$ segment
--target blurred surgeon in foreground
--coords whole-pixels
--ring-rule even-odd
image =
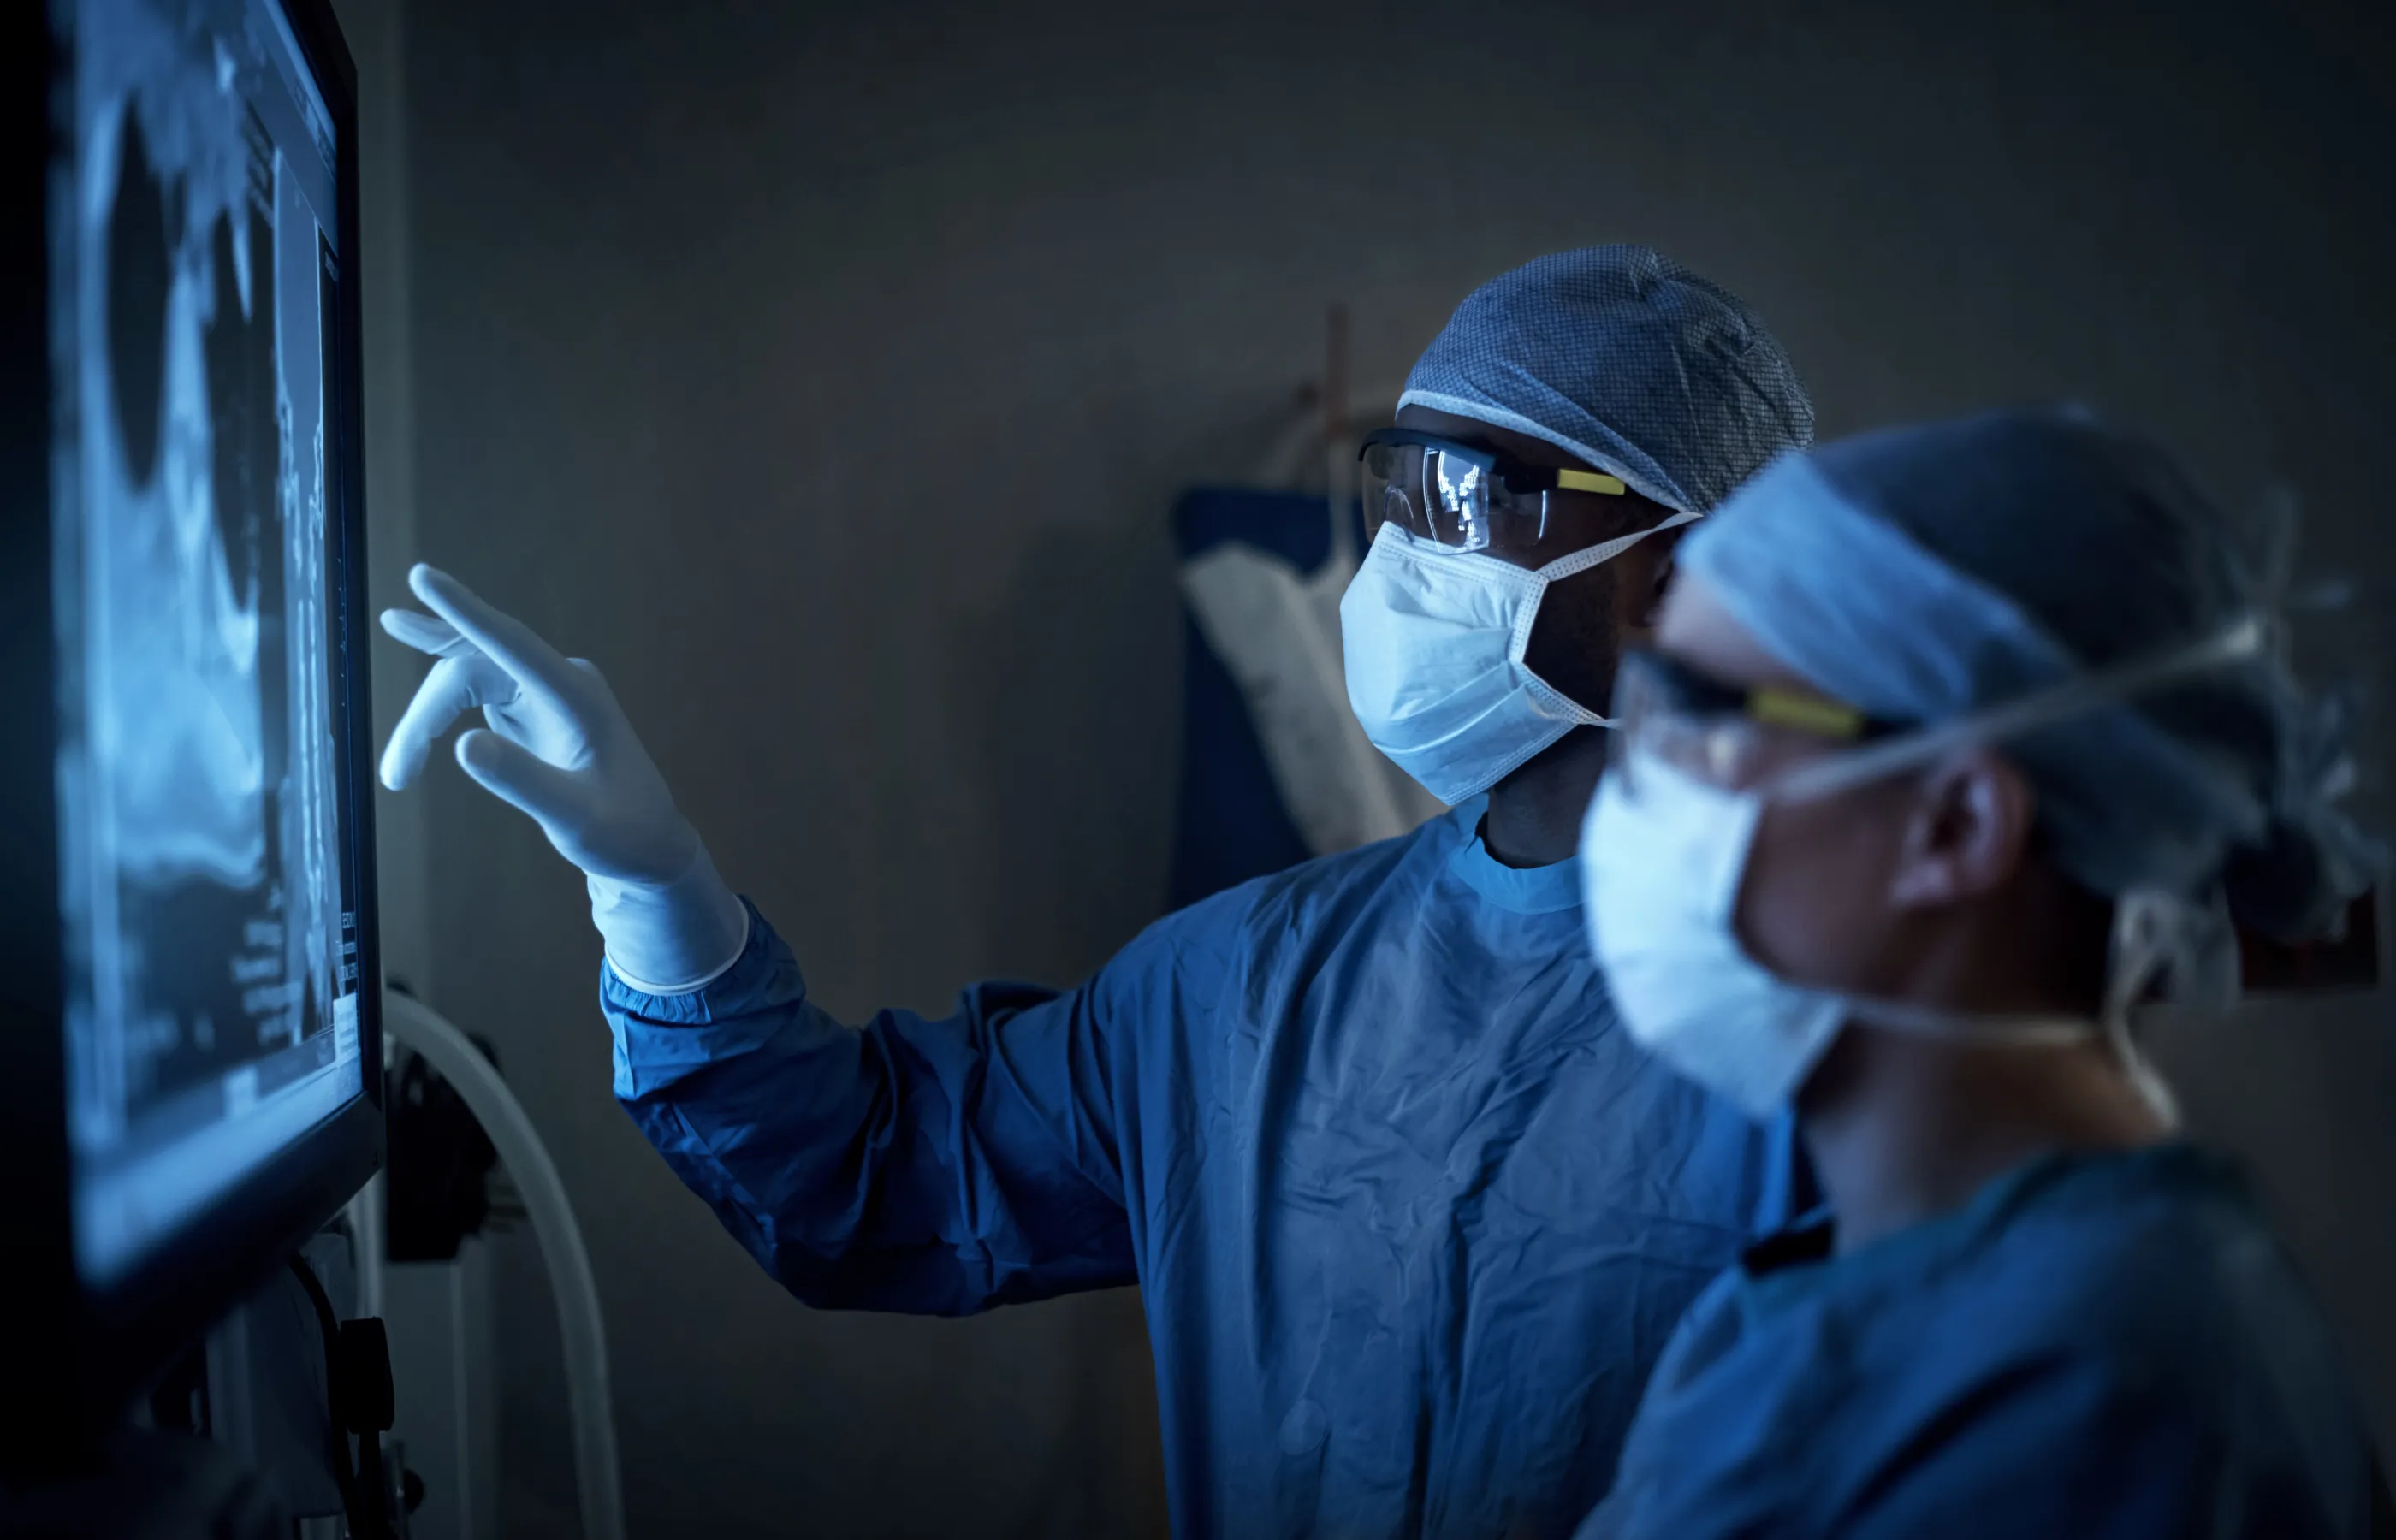
[[[459,737],[459,761],[589,874],[619,1098],[667,1160],[768,1271],[810,1306],[950,1314],[1138,1281],[1155,1353],[1173,1526],[1180,1536],[1486,1536],[1566,1533],[1605,1490],[1640,1388],[1675,1319],[1747,1240],[1788,1218],[1794,1139],[1676,1076],[1628,1041],[1585,946],[1575,848],[1605,755],[1602,724],[1620,646],[1648,620],[1679,532],[1779,452],[1811,441],[1812,408],[1779,345],[1735,297],[1648,249],[1609,246],[1539,259],[1471,294],[1412,372],[1396,423],[1368,437],[1364,468],[1373,546],[1341,608],[1351,697],[1372,740],[1455,810],[1406,836],[1252,882],[1163,919],[1074,989],[995,982],[969,987],[944,1018],[889,1009],[853,1028],[818,1009],[785,942],[725,883],[600,678],[430,568],[411,579],[431,614],[387,615],[393,634],[440,658],[386,750],[386,782],[407,785],[455,718],[480,707],[486,725]]]
[[[2374,1472],[2364,1427],[2323,1319],[2227,1162],[2176,1135],[2169,1095],[2137,1054],[2128,1015],[2153,993],[2220,1006],[2237,988],[2231,920],[2287,941],[2323,935],[2382,859],[2332,803],[2347,774],[2340,713],[2306,699],[2280,659],[2274,554],[2249,549],[2161,454],[2075,414],[2003,414],[1869,434],[1781,459],[1685,542],[1654,647],[1623,665],[1616,761],[1591,810],[1583,855],[1594,942],[1631,1032],[1683,1074],[1762,1116],[1793,1106],[1834,1218],[1801,1226],[1751,1250],[1694,1305],[1650,1382],[1614,1490],[1586,1536],[2348,1537],[2368,1533]]]

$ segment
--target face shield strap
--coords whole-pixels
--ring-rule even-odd
[[[1907,735],[1792,768],[1776,778],[1764,793],[1773,801],[1801,802],[1831,795],[1936,760],[1958,749],[2003,741],[2110,705],[2121,699],[2184,679],[2267,656],[2268,631],[2261,617],[2251,615],[2199,642],[2105,670]]]
[[[2238,986],[2234,932],[2221,895],[2201,902],[2156,888],[2135,889],[2117,897],[2103,1002],[2096,1021],[2076,1023],[2080,1035],[2101,1034],[2136,1092],[2168,1127],[2180,1123],[2176,1098],[2139,1048],[2134,1029],[2135,1012],[2159,981],[2173,1002],[2223,1010],[2235,1001]],[[2189,677],[2268,656],[2270,632],[2260,617],[2251,615],[2198,643],[2110,669],[1905,737],[1858,749],[1788,773],[1765,794],[1793,800],[1827,795],[1935,759],[1962,746],[2001,741]],[[1989,1035],[2012,1042],[2053,1041],[2037,1023],[1946,1018],[1936,1024],[1950,1035]],[[1910,1006],[1892,1012],[1865,1003],[1854,1015],[1863,1022],[1903,1029]]]
[[[2028,1046],[2075,1042],[2101,1035],[2138,1095],[2167,1126],[2180,1122],[2176,1098],[2136,1045],[2133,1015],[2159,981],[2173,1002],[2224,1010],[2236,1000],[2238,986],[2234,934],[2225,901],[2217,892],[2203,902],[2150,887],[2124,893],[2116,901],[2104,997],[2096,1020],[2067,1016],[1977,1016],[1903,1002],[1848,999],[1848,1016],[1863,1025],[1960,1040]],[[2268,656],[2270,631],[2258,617],[2250,616],[2193,644],[2174,648],[1922,731],[1854,749],[1783,774],[1757,794],[1766,800],[1800,801],[1825,796],[1929,762],[1962,746],[2003,740],[2181,679]]]

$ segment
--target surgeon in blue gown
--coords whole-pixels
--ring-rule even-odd
[[[2168,1091],[2139,1055],[2130,1012],[2160,989],[2191,1011],[2228,1004],[2236,989],[2235,923],[2286,941],[2322,936],[2385,861],[2336,804],[2348,777],[2340,712],[2309,699],[2279,659],[2271,546],[2243,539],[2162,455],[2079,414],[2007,413],[1865,435],[1786,459],[1756,477],[1685,544],[1654,644],[1620,669],[1618,756],[1595,802],[1584,847],[1593,938],[1629,1032],[1696,1082],[1764,1115],[1793,1105],[1831,1213],[1754,1247],[1697,1303],[1653,1375],[1613,1493],[1584,1531],[1596,1538],[2090,1536],[2090,1540],[2327,1540],[2370,1534],[2375,1484],[2367,1435],[2333,1334],[2229,1161],[2177,1133]]]
[[[1562,1534],[1605,1489],[1639,1389],[1672,1323],[1700,1286],[1790,1203],[1792,1141],[1657,1065],[1625,1038],[1585,945],[1575,853],[1580,816],[1604,762],[1601,723],[1617,650],[1650,613],[1681,529],[1777,453],[1811,440],[1811,407],[1781,348],[1735,297],[1648,249],[1613,246],[1542,258],[1471,295],[1412,373],[1396,426],[1375,435],[1364,465],[1374,544],[1342,610],[1351,697],[1372,739],[1455,810],[1408,836],[1252,882],[1157,922],[1076,989],[979,983],[943,1018],[886,1010],[854,1027],[819,1010],[784,939],[726,887],[598,676],[430,568],[411,579],[431,615],[393,611],[385,625],[438,660],[386,751],[384,779],[405,786],[463,710],[485,712],[456,752],[474,778],[526,811],[590,877],[618,1096],[672,1167],[770,1273],[807,1305],[951,1315],[1133,1281],[1142,1284],[1157,1369],[1173,1524],[1180,1536]]]

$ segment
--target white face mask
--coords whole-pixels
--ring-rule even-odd
[[[1647,530],[1585,549],[1533,571],[1483,554],[1453,551],[1384,524],[1340,604],[1344,664],[1350,701],[1371,743],[1443,803],[1455,805],[1485,790],[1578,725],[1605,725],[1608,719],[1573,700],[1537,677],[1523,660],[1541,601],[1549,585],[1614,558],[1651,535],[1689,523],[1699,515],[1683,511]]]
[[[1633,762],[1605,774],[1584,825],[1580,849],[1587,920],[1607,987],[1632,1038],[1684,1077],[1708,1087],[1761,1121],[1787,1104],[1847,1016],[1844,1000],[1783,982],[1745,955],[1734,930],[1736,906],[1764,803],[1759,796],[1720,790],[1635,747]],[[1636,777],[1637,795],[1630,794],[1624,768]]]
[[[2100,1017],[1972,1016],[1809,989],[1782,980],[1748,956],[1735,933],[1736,910],[1757,827],[1767,801],[1819,797],[1930,761],[1960,745],[2023,732],[2173,678],[2243,659],[2259,648],[2260,631],[2236,629],[2171,657],[2087,678],[1993,710],[1804,766],[1761,790],[1724,790],[1633,743],[1602,781],[1584,824],[1579,857],[1591,941],[1626,1028],[1634,1039],[1679,1072],[1764,1120],[1788,1105],[1846,1020],[1903,1031],[2030,1045],[2109,1037],[2134,1083],[2168,1121],[2170,1095],[2136,1052],[2128,1034],[2129,1007],[2158,973],[2218,993],[2227,924],[2216,913],[2169,895],[2143,889],[2119,897],[2106,1003]]]

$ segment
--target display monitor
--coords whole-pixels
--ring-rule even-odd
[[[12,334],[39,309],[38,349],[7,360],[11,712],[23,731],[6,750],[11,790],[26,792],[9,877],[29,1010],[10,1028],[7,1139],[36,1183],[36,1226],[9,1241],[53,1287],[74,1329],[56,1371],[92,1417],[357,1188],[379,1154],[379,1057],[360,479],[354,73],[322,0],[63,0],[22,8],[6,47],[45,68],[41,90],[11,93],[22,144],[9,191],[40,235],[10,255],[40,276],[8,298]]]

